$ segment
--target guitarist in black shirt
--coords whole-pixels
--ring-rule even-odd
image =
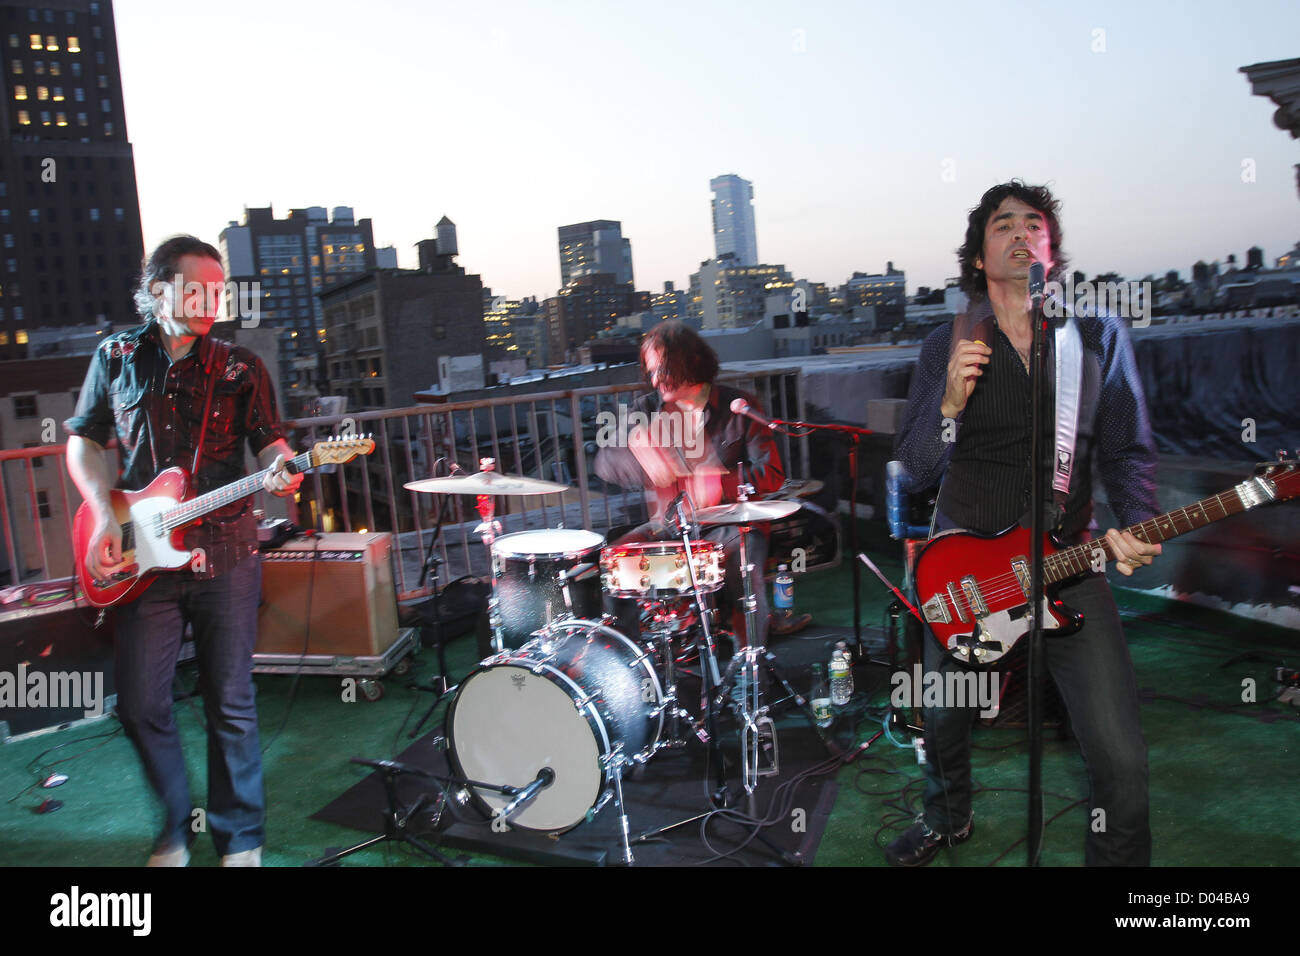
[[[1030,265],[1041,261],[1050,280],[1064,273],[1058,203],[1047,189],[1015,181],[991,188],[970,215],[964,244],[959,251],[963,288],[972,299],[968,313],[929,336],[923,347],[895,450],[917,491],[943,480],[937,506],[938,529],[958,528],[993,535],[1019,522],[1027,525],[1030,485],[1029,354],[1032,331],[1027,283]],[[1103,573],[1092,573],[1063,588],[1060,599],[1085,615],[1085,626],[1073,636],[1047,637],[1047,664],[1067,708],[1088,769],[1092,795],[1084,860],[1090,865],[1150,865],[1147,748],[1142,734],[1136,681],[1115,604]],[[1078,316],[1082,355],[1072,483],[1056,506],[1050,486],[1043,494],[1052,511],[1045,521],[1068,544],[1095,538],[1090,480],[1094,462],[1105,484],[1111,507],[1125,526],[1156,515],[1154,442],[1126,328],[1113,316]],[[892,865],[917,866],[929,863],[941,849],[965,842],[972,834],[970,734],[976,708],[925,708],[927,764],[923,815],[885,850]],[[1120,572],[1128,576],[1159,554],[1161,548],[1111,528],[1106,537]],[[924,642],[925,670],[942,674],[961,666],[928,636]],[[1048,397],[1043,447],[1055,457],[1054,395]]]

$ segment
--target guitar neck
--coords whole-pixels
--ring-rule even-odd
[[[262,488],[264,478],[270,473],[271,469],[267,468],[200,496],[186,501],[164,512],[161,517],[166,528],[176,528],[195,521],[212,512],[255,493]],[[292,473],[301,473],[314,467],[308,451],[287,461],[286,466]]]
[[[1274,500],[1275,494],[1272,482],[1258,475],[1221,493],[1202,499],[1189,506],[1170,511],[1124,529],[1146,543],[1160,543]],[[1106,560],[1114,560],[1115,556],[1107,539],[1100,538],[1057,551],[1044,560],[1044,583],[1051,584],[1085,572],[1094,566],[1097,550],[1103,552]]]

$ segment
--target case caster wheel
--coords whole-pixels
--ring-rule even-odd
[[[384,688],[383,684],[376,680],[367,678],[359,681],[358,686],[365,698],[369,701],[374,702],[380,700],[384,695]]]
[[[395,663],[392,669],[392,673],[397,676],[404,676],[410,672],[412,667],[410,656],[402,658]]]

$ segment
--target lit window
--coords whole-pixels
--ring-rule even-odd
[[[26,87],[23,85],[17,85],[15,88],[15,100],[25,101],[28,97]]]
[[[67,49],[69,53],[79,53],[80,51],[79,38],[75,36],[68,36]]]
[[[61,75],[61,67],[58,61],[50,61],[50,75],[55,76]]]
[[[41,122],[43,126],[47,126],[51,125],[51,117],[50,113],[46,111],[41,111]]]
[[[43,60],[37,60],[34,64],[34,71],[36,75],[44,75],[45,71],[45,65]]]
[[[56,125],[60,127],[66,127],[68,124],[66,114],[62,112],[58,112],[56,115]]]
[[[41,35],[37,34],[31,34],[29,37],[30,49],[38,51],[42,49]]]
[[[14,75],[23,75],[23,65],[22,61],[16,59],[12,61],[12,71]]]
[[[56,37],[52,36],[47,36],[46,39],[45,50],[51,52],[57,52],[60,48]]]
[[[55,102],[62,102],[64,99],[62,88],[56,87],[53,92],[52,99]]]
[[[26,330],[19,329],[15,333],[15,343],[19,345],[28,344],[28,334]],[[21,318],[21,307],[15,309],[16,317]]]
[[[41,101],[46,101],[49,97],[48,87],[43,86],[38,86],[36,93],[36,98]]]

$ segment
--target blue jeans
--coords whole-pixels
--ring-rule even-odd
[[[1058,596],[1065,604],[1084,615],[1085,624],[1077,634],[1058,638],[1045,631],[1046,665],[1061,694],[1086,765],[1091,788],[1085,855],[1086,865],[1151,865],[1147,748],[1142,731],[1136,680],[1114,599],[1104,576],[1090,575],[1063,588]],[[962,828],[971,817],[971,729],[977,708],[925,708],[927,762],[926,766],[925,819],[931,829],[944,834]],[[944,653],[930,633],[924,636],[924,668],[942,673],[964,668]],[[1104,810],[1104,830],[1097,831],[1103,820],[1094,810]]]
[[[157,843],[159,850],[192,843],[192,805],[184,757],[174,716],[173,685],[185,622],[192,624],[208,734],[208,786],[207,819],[218,853],[225,855],[263,846],[265,802],[252,666],[261,589],[260,559],[253,554],[211,580],[197,580],[187,572],[161,574],[139,599],[118,609],[116,678],[119,716],[141,759],[149,782],[165,808],[165,824]]]

